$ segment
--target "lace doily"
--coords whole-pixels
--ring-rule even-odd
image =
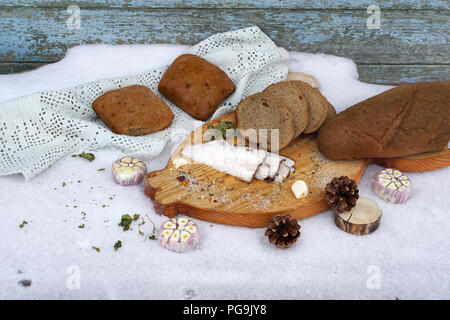
[[[171,103],[158,92],[157,86],[167,66],[137,75],[115,79],[101,80],[62,91],[41,92],[0,104],[0,175],[21,173],[28,179],[43,171],[56,161],[64,156],[105,147],[116,147],[129,154],[147,159],[157,156],[171,138],[188,134],[201,123]],[[236,91],[221,104],[212,117],[217,117],[235,109],[238,103],[247,96],[260,91],[272,83],[283,80],[287,77],[289,56],[287,50],[277,47],[257,26],[214,35],[188,49],[187,52],[200,56],[213,63],[226,72],[236,85]],[[97,116],[91,106],[95,98],[108,91],[133,84],[140,84],[148,87],[162,98],[171,108],[175,116],[171,126],[165,130],[148,135],[136,137],[114,134]]]

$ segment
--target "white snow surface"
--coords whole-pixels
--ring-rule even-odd
[[[154,213],[152,201],[144,195],[144,185],[123,187],[113,183],[110,169],[113,162],[123,155],[118,150],[95,150],[96,159],[91,163],[81,158],[66,157],[32,180],[26,182],[21,175],[0,177],[0,211],[2,224],[0,247],[0,299],[427,299],[450,299],[450,243],[448,239],[450,198],[450,168],[421,173],[407,173],[413,184],[413,196],[404,204],[396,205],[383,202],[372,192],[370,178],[381,168],[375,164],[368,167],[359,185],[361,196],[375,199],[383,211],[380,228],[373,234],[359,237],[343,232],[334,225],[331,210],[301,221],[302,235],[294,247],[284,250],[278,249],[268,242],[263,229],[227,226],[196,220],[201,232],[199,246],[192,252],[180,254],[161,248],[156,240],[145,240],[139,233],[135,221],[131,230],[124,232],[118,225],[123,214],[147,216],[159,227],[167,218]],[[70,49],[63,60],[30,72],[0,76],[0,102],[38,91],[61,89],[98,79],[129,75],[169,63],[187,47],[180,46],[154,45],[128,46],[89,45]],[[290,70],[308,73],[318,78],[321,91],[339,111],[390,87],[359,82],[356,65],[349,59],[327,55],[292,52]],[[146,163],[150,171],[164,168],[177,141],[167,146],[159,157]],[[147,233],[153,230],[149,221],[140,229]],[[116,252],[113,247],[117,240],[122,240],[122,247]],[[19,284],[23,280],[31,280],[30,287]],[[91,247],[101,248],[99,253]],[[24,220],[29,223],[19,227]]]

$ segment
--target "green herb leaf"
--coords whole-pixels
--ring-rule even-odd
[[[114,251],[116,251],[120,248],[122,247],[122,243],[121,240],[118,240],[114,245]]]
[[[130,215],[126,214],[124,215],[122,215],[121,222],[120,221],[119,226],[123,227],[123,231],[125,231],[129,230],[131,224],[133,220],[133,219]]]
[[[92,249],[93,249],[98,252],[100,252],[100,248],[93,246],[92,245]]]
[[[106,168],[101,168],[96,171],[104,171],[105,169]]]
[[[150,235],[148,238],[151,240],[157,240],[156,236],[153,234],[154,235]]]
[[[133,221],[137,221],[139,219],[140,215],[138,214],[134,214],[133,217]]]
[[[225,140],[228,136],[230,136],[234,135],[234,132],[236,128],[236,126],[234,123],[226,121],[222,121],[222,120],[216,125],[208,125],[207,129],[214,129],[219,130],[222,135],[222,136]],[[213,134],[210,138],[211,142],[213,140],[215,140],[215,136]],[[232,132],[232,134],[231,135],[229,131],[227,134],[227,130],[231,130]]]
[[[79,228],[84,228],[85,226],[86,225],[82,224],[77,227]]]
[[[83,152],[83,153],[76,155],[72,155],[72,157],[80,157],[85,159],[91,162],[92,161],[95,159],[95,155],[91,153],[87,153]]]
[[[20,229],[21,228],[25,227],[23,226],[29,223],[27,221],[23,221],[22,224],[19,225]]]

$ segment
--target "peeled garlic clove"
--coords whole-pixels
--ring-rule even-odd
[[[412,184],[408,177],[398,170],[391,168],[387,168],[379,171],[377,173],[372,179],[372,184],[373,192],[382,199],[388,202],[396,204],[403,203],[411,196],[412,192]]]
[[[123,157],[113,163],[112,168],[113,177],[115,182],[120,185],[125,186],[137,185],[137,184],[141,183],[144,177],[147,172],[147,168],[144,162],[136,158],[128,157]]]
[[[309,192],[307,184],[302,180],[297,180],[292,184],[291,189],[297,199],[305,198],[308,194]]]
[[[185,217],[178,218],[173,218],[163,223],[159,231],[159,244],[164,248],[180,253],[188,252],[194,249],[199,240],[199,231],[197,225],[191,220]]]
[[[172,162],[175,168],[177,169],[185,165],[189,164],[189,161],[187,159],[183,158],[177,158],[172,161]]]

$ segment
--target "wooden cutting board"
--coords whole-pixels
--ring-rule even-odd
[[[171,161],[181,157],[187,158],[181,155],[181,151],[186,145],[201,143],[201,138],[208,125],[217,124],[220,120],[235,122],[234,113],[230,113],[205,124],[192,132],[180,145],[174,152],[165,168],[147,174],[145,181],[145,192],[154,202],[154,208],[157,213],[172,217],[181,214],[212,222],[231,225],[254,227],[264,227],[273,215],[290,213],[295,219],[302,219],[319,213],[329,209],[323,199],[325,186],[333,177],[345,175],[352,179],[359,181],[367,165],[374,163],[387,167],[393,167],[406,172],[418,172],[443,168],[450,165],[450,154],[449,149],[436,153],[422,154],[418,156],[394,159],[371,159],[351,161],[332,161],[322,156],[316,147],[316,134],[302,135],[281,150],[280,154],[295,160],[295,171],[281,185],[253,179],[249,184],[202,164],[192,162],[177,169]],[[303,180],[308,184],[310,193],[306,198],[296,200],[290,188],[292,183],[299,179]]]

